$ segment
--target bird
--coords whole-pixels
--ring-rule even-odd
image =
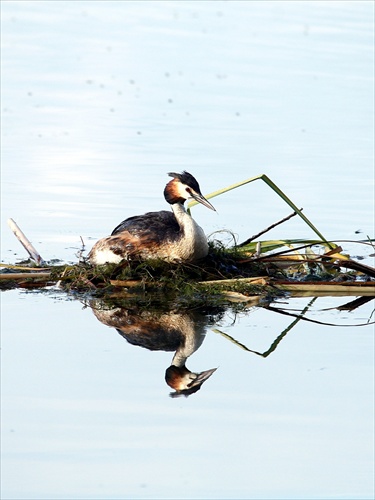
[[[202,195],[198,181],[188,172],[184,171],[180,173],[169,172],[168,174],[172,179],[166,185],[164,191],[165,200],[170,204],[172,211],[149,212],[142,215],[134,216],[128,218],[122,222],[113,230],[111,235],[101,239],[95,243],[88,256],[89,262],[93,265],[103,265],[109,263],[117,264],[125,260],[140,260],[159,259],[169,262],[192,262],[204,258],[208,253],[208,242],[203,230],[185,209],[184,205],[185,201],[192,198],[209,209],[216,211],[212,204]]]

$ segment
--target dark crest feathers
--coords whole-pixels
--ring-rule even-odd
[[[182,183],[190,187],[195,191],[200,194],[200,189],[199,185],[197,181],[191,174],[184,170],[181,174],[172,172],[169,172],[168,175],[174,178],[179,180]]]

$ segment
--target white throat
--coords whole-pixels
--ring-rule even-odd
[[[207,239],[203,230],[186,211],[184,207],[181,203],[176,203],[171,205],[173,212],[180,227],[182,232],[182,235],[179,246],[179,251],[182,255],[179,258],[186,258],[186,260],[193,260],[202,258],[206,256],[208,252],[208,246]]]

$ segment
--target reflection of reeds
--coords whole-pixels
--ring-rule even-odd
[[[263,352],[263,353],[250,349],[227,334],[217,329],[213,329],[214,333],[218,333],[232,342],[242,349],[247,351],[258,355],[265,358],[270,355],[274,351],[275,351],[281,341],[294,326],[302,319],[304,315],[309,309],[316,299],[317,298],[313,298],[301,312],[293,322],[278,335],[267,351]]]
[[[356,324],[337,324],[314,320],[306,317],[306,315],[314,303],[317,299],[316,295],[298,314],[295,314],[285,310],[281,307],[273,307],[269,305],[265,305],[264,308],[273,312],[295,318],[275,339],[267,350],[263,352],[256,351],[251,349],[228,334],[216,328],[212,329],[212,331],[219,334],[223,337],[243,350],[255,354],[264,358],[268,357],[271,353],[275,351],[281,341],[292,329],[300,321],[305,321],[324,326],[341,326],[339,327],[347,326],[351,327],[366,326],[373,323],[371,320],[371,315],[367,322]],[[363,297],[337,307],[333,308],[339,311],[344,310],[349,310],[351,311],[372,300],[374,300],[374,297]]]

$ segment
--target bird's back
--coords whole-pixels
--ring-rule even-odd
[[[156,243],[160,243],[164,240],[175,239],[181,229],[173,213],[168,211],[160,211],[158,212],[149,212],[142,215],[129,217],[118,225],[112,232],[111,236],[117,235],[125,231],[135,237],[142,237],[142,239],[149,239],[155,241]]]

